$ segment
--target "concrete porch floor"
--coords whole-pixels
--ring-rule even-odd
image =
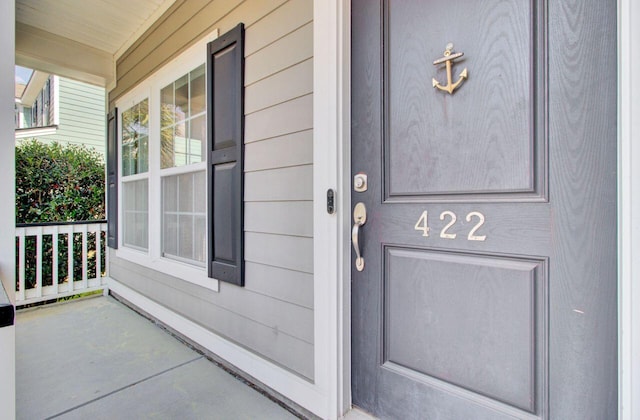
[[[16,402],[18,419],[138,419],[147,418],[172,419],[295,419],[295,415],[222,369],[153,323],[111,297],[103,296],[19,311],[16,320]]]

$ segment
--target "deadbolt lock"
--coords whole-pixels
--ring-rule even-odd
[[[367,181],[367,175],[363,173],[359,173],[354,176],[354,191],[359,192],[363,192],[367,191],[368,186]]]

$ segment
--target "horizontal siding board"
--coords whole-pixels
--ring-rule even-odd
[[[72,131],[76,130],[84,132],[90,135],[100,136],[104,137],[104,130],[105,124],[100,120],[104,119],[104,114],[101,119],[96,115],[88,115],[84,116],[79,112],[60,112],[60,129],[68,129]]]
[[[127,55],[123,55],[117,65],[118,85],[109,97],[112,102],[136,84],[143,80],[164,64],[176,56],[184,49],[201,37],[218,28],[221,34],[231,29],[241,22],[248,28],[266,14],[282,4],[285,0],[247,0],[238,6],[236,1],[231,6],[219,0],[212,3],[200,12],[197,20],[190,20],[187,9],[175,10],[174,14],[177,21],[182,21],[182,26],[192,26],[196,29],[196,24],[202,25],[194,36],[190,31],[195,29],[181,29],[173,27],[174,31],[169,34],[157,32],[153,26],[144,36],[151,38],[148,45],[155,45],[153,52],[145,49],[146,43],[134,44]]]
[[[313,273],[313,238],[307,238],[259,233],[245,232],[245,257],[246,261],[290,269],[307,273]]]
[[[313,63],[312,58],[308,60],[268,77],[245,88],[245,114],[250,114],[254,112],[312,93],[313,89]]]
[[[104,103],[105,93],[103,92],[87,92],[84,94],[77,93],[72,91],[71,95],[67,92],[59,98],[60,103],[63,103],[69,105],[77,104],[78,103],[92,105],[98,107],[105,107],[105,101]]]
[[[296,133],[261,141],[255,142],[245,145],[245,171],[248,172],[310,164],[313,162],[313,130],[308,130]]]
[[[313,202],[309,201],[296,202],[291,201],[289,202],[249,202],[245,204],[245,232],[264,233],[273,233],[281,235],[287,235],[309,237],[313,237]]]
[[[246,62],[245,85],[250,85],[255,82],[308,59],[313,56],[313,23],[308,23],[274,43],[247,57]]]
[[[283,5],[275,10],[271,13],[260,20],[247,31],[245,43],[245,54],[249,55],[285,36],[299,28],[299,27],[312,21],[313,17],[313,2],[308,0],[289,0]]]
[[[309,327],[313,325],[313,313],[310,309],[305,307],[231,285],[222,282],[220,292],[215,292],[167,275],[129,262],[125,260],[117,260],[116,263],[122,267],[126,267],[125,271],[120,271],[121,276],[134,278],[141,277],[153,280],[155,286],[169,288],[186,298],[204,301],[206,305],[211,305],[263,325],[268,328],[278,330],[283,333],[311,344],[313,340],[313,334],[309,332]],[[199,322],[206,321],[199,318],[198,313],[192,313],[189,317]],[[213,326],[220,320],[211,320]],[[242,299],[237,298],[238,294],[242,294]]]
[[[311,309],[313,308],[313,276],[312,274],[251,262],[246,262],[245,267],[245,271],[246,279],[245,288],[249,290],[299,305]]]
[[[124,75],[143,62],[151,55],[155,55],[158,47],[172,38],[179,29],[184,27],[193,16],[204,11],[204,7],[223,2],[212,2],[209,0],[191,0],[180,3],[177,7],[170,7],[155,25],[154,24],[118,59],[116,63],[118,75]],[[219,10],[223,4],[219,4]],[[218,19],[212,19],[212,23]],[[223,14],[229,11],[224,10]]]
[[[313,126],[313,95],[310,94],[266,109],[249,115],[245,116],[245,143],[256,141],[311,129]]]
[[[312,165],[305,165],[296,167],[275,169],[273,170],[245,173],[245,201],[307,201],[313,199],[312,183],[313,179],[313,170]]]
[[[289,325],[281,324],[286,318],[301,317],[298,322],[291,322],[291,326],[301,330],[303,326],[307,328],[306,337],[313,336],[312,310],[294,305],[287,305],[295,312],[282,314],[283,304],[278,305],[278,310],[253,302],[252,306],[258,309],[264,308],[264,316],[270,311],[279,322],[265,325],[264,318],[260,321],[251,319],[243,313],[239,313],[222,306],[218,303],[235,300],[227,292],[235,287],[223,284],[220,293],[213,292],[123,260],[112,258],[112,269],[111,276],[131,288],[210,330],[284,367],[310,379],[313,379],[313,344],[286,332]],[[256,299],[268,300],[266,296],[253,293]],[[303,312],[310,315],[302,316]]]
[[[66,109],[82,109],[86,112],[98,113],[104,111],[105,108],[104,95],[94,101],[84,100],[76,95],[68,95],[65,97],[61,98],[59,102],[61,107],[61,112]]]

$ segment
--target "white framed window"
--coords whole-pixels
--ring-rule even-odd
[[[119,225],[119,246],[115,256],[217,291],[219,282],[208,277],[206,268],[207,252],[207,214],[206,143],[207,123],[206,100],[206,44],[218,35],[216,31],[166,65],[115,102],[119,113],[119,133],[118,143],[121,156],[119,163],[119,216],[122,221]]]
[[[121,117],[121,139],[122,197],[123,245],[142,251],[148,250],[148,227],[149,153],[149,99],[145,99],[122,112]]]

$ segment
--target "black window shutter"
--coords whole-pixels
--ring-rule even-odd
[[[106,213],[107,217],[107,242],[108,246],[114,249],[118,249],[118,187],[117,183],[118,165],[117,125],[117,108],[114,108],[107,116],[107,195],[106,200],[107,209]]]
[[[244,207],[243,203],[244,113],[244,26],[242,22],[230,31],[208,44],[207,65],[208,151],[207,175],[208,179],[208,275],[213,278],[244,287]]]

